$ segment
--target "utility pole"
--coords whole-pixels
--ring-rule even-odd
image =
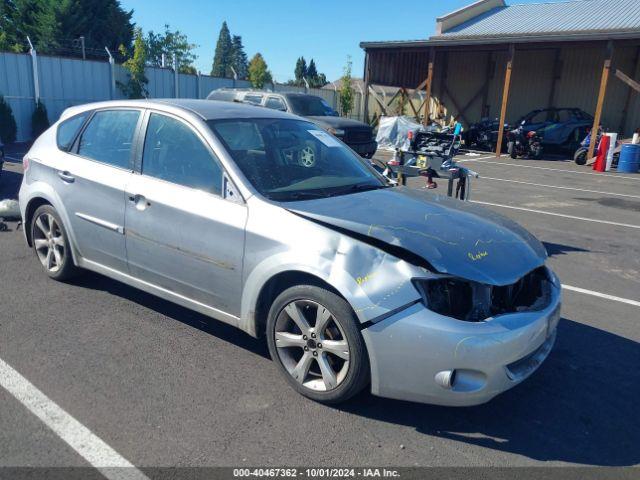
[[[32,60],[32,70],[34,86],[34,94],[35,102],[38,103],[40,99],[40,90],[39,81],[38,68],[37,53],[28,35],[27,40],[29,44],[30,48],[30,53]]]
[[[86,60],[85,42],[85,38],[84,36],[80,36],[79,38],[80,40],[82,52],[82,56],[83,60]]]

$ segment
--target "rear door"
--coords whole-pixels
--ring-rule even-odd
[[[151,111],[147,115],[140,170],[140,174],[133,175],[126,194],[126,245],[129,268],[132,275],[155,285],[235,316],[240,316],[241,279],[247,209],[244,203],[223,198],[223,186],[226,180],[222,167],[211,149],[196,129],[182,119],[168,114]]]
[[[126,271],[126,262],[124,232],[124,215],[125,209],[124,188],[132,174],[134,138],[141,119],[141,110],[126,108],[94,111],[72,146],[62,154],[56,169],[57,190],[66,208],[79,252],[84,259],[121,271]],[[69,125],[59,126],[59,145],[67,140],[65,132],[72,131],[73,123],[69,120]]]

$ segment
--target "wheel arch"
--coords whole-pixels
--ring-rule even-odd
[[[244,324],[243,329],[253,336],[258,337],[263,336],[270,307],[278,295],[290,287],[298,285],[314,285],[325,289],[339,296],[349,303],[345,296],[337,289],[316,273],[314,273],[300,269],[287,269],[274,274],[264,283],[257,293],[251,309],[245,317],[243,314]]]
[[[43,205],[50,205],[56,210],[62,221],[70,243],[73,262],[76,266],[79,255],[76,245],[75,237],[68,214],[56,192],[49,186],[45,184],[37,190],[35,190],[25,199],[21,196],[20,203],[25,205],[23,213],[23,225],[26,242],[31,248],[33,245],[31,235],[31,223],[33,215],[38,208]]]

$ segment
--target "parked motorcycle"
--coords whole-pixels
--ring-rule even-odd
[[[579,148],[576,151],[574,155],[574,162],[578,165],[585,165],[587,160],[588,151],[590,146],[591,140],[591,131],[589,131],[586,137],[582,141]],[[604,133],[602,128],[599,128],[597,133],[596,140],[596,147],[594,151],[594,156],[598,156],[603,133]],[[618,162],[619,156],[619,151],[614,151],[613,155],[612,166],[616,167]],[[620,142],[616,142],[616,146],[617,148]]]
[[[515,159],[519,157],[524,157],[536,159],[540,159],[543,153],[542,138],[536,131],[526,131],[522,124],[519,127],[508,132],[507,137],[508,138],[507,151],[511,158]]]
[[[492,151],[496,150],[497,141],[499,133],[499,127],[500,123],[498,119],[490,120],[484,117],[481,121],[470,125],[464,136],[465,142],[465,146],[468,148],[474,148],[479,150]],[[510,128],[508,124],[504,124],[504,131],[506,135]]]

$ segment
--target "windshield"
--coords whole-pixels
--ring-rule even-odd
[[[278,201],[288,201],[327,197],[386,187],[382,179],[355,154],[334,137],[310,123],[304,121],[284,119],[228,119],[207,121],[214,133],[220,138],[238,166],[256,189],[267,198]]]
[[[289,96],[287,99],[294,114],[302,116],[337,116],[337,114],[325,100],[319,97],[308,95],[304,96]]]

